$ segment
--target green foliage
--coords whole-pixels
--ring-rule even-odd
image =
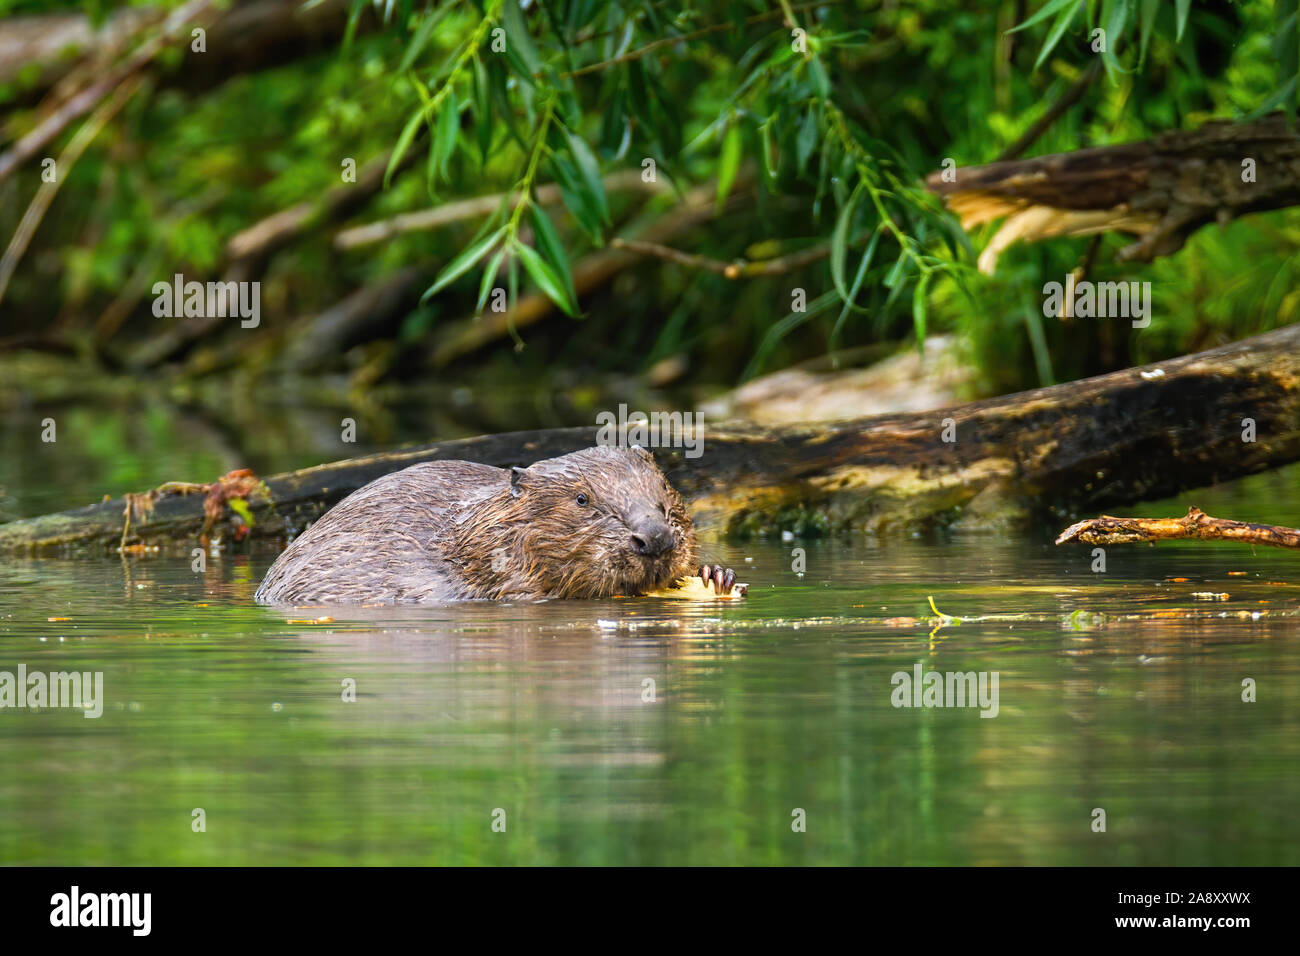
[[[568,314],[577,314],[570,254],[547,218],[535,215],[537,175],[543,168],[560,187],[565,207],[587,241],[600,246],[611,219],[602,179],[620,166],[654,160],[656,172],[680,187],[684,181],[714,177],[720,211],[741,176],[745,153],[756,144],[763,182],[773,195],[807,195],[814,222],[834,222],[831,251],[836,298],[776,323],[765,333],[756,357],[765,357],[784,335],[834,305],[841,327],[849,315],[866,311],[855,299],[874,278],[889,288],[888,307],[911,287],[916,333],[923,338],[926,288],[932,273],[959,268],[953,260],[928,254],[921,240],[951,227],[933,201],[901,167],[890,147],[866,134],[837,104],[832,76],[841,72],[840,57],[857,55],[869,44],[869,32],[847,28],[847,13],[834,5],[820,8],[822,23],[811,21],[807,6],[783,14],[799,27],[783,27],[774,12],[751,14],[740,4],[713,22],[694,9],[669,17],[648,3],[588,2],[551,5],[527,20],[516,2],[488,2],[477,23],[466,21],[450,54],[440,55],[428,45],[432,24],[447,16],[447,5],[412,18],[400,67],[408,70],[420,101],[396,141],[389,174],[414,143],[421,120],[431,127],[430,182],[446,175],[448,157],[458,148],[467,154],[504,136],[521,146],[519,177],[499,214],[506,224],[445,266],[425,295],[439,293],[481,261],[495,274],[501,263],[489,255],[496,249],[520,260],[531,280]],[[521,239],[519,228],[531,207],[536,239],[531,247]],[[853,288],[843,275],[852,249]],[[892,259],[877,256],[886,237]]]
[[[502,356],[508,367],[536,370],[558,364],[619,370],[690,353],[694,378],[728,382],[823,352],[959,329],[971,339],[991,389],[1065,379],[1140,355],[1165,354],[1284,321],[1293,305],[1276,281],[1238,282],[1241,275],[1291,276],[1300,221],[1292,210],[1265,214],[1222,233],[1205,229],[1184,253],[1149,267],[1113,265],[1118,236],[1103,241],[1095,275],[1153,280],[1158,320],[1141,336],[1041,316],[1041,286],[1077,265],[1089,240],[1061,240],[1007,250],[992,280],[970,266],[991,230],[968,238],[920,180],[949,157],[959,166],[989,161],[1020,136],[1101,56],[1104,73],[1030,148],[1036,154],[1129,140],[1295,100],[1295,3],[1122,0],[966,3],[938,0],[763,4],[731,0],[702,5],[630,0],[391,2],[355,1],[350,36],[335,49],[192,93],[165,81],[139,95],[72,170],[5,300],[39,327],[52,286],[63,295],[57,311],[94,317],[135,281],[219,269],[227,239],[260,219],[337,187],[344,157],[361,164],[388,153],[387,188],[358,215],[366,222],[470,196],[501,194],[500,206],[482,218],[340,254],[326,230],[275,259],[264,298],[280,316],[311,314],[399,267],[417,263],[429,270],[424,303],[399,338],[406,351],[429,345],[451,318],[481,313],[499,283],[514,306],[525,287],[535,288],[583,324],[518,333],[531,348]],[[674,262],[647,260],[606,291],[578,293],[578,264],[635,223],[669,216],[679,195],[699,184],[716,200],[719,217],[672,241],[678,249],[722,262],[767,260],[822,247],[827,254],[787,273],[735,280]],[[649,164],[674,194],[652,197],[607,189],[608,178]],[[11,130],[29,129],[36,115],[24,107],[11,115]],[[23,206],[10,202],[0,226],[11,231]],[[20,198],[35,189],[35,174],[15,178]],[[537,198],[552,183],[562,202],[549,207]],[[35,5],[10,0],[3,10],[32,12]],[[792,309],[793,289],[804,290],[806,308]],[[147,323],[132,323],[127,334],[149,335]],[[1217,271],[1194,276],[1192,260]]]

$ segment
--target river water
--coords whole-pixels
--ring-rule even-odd
[[[1226,546],[1112,547],[1099,574],[1087,546],[1053,547],[1054,527],[1019,536],[967,535],[885,540],[760,541],[708,546],[707,557],[733,565],[752,586],[745,601],[705,603],[651,599],[414,609],[278,611],[254,606],[251,597],[272,556],[224,554],[199,573],[178,557],[0,562],[0,671],[102,673],[101,716],[69,708],[0,708],[0,864],[1293,864],[1300,860],[1300,554]],[[129,458],[112,477],[70,469],[61,481],[10,458],[0,469],[11,513],[80,504],[91,487],[112,492],[216,472],[211,461],[179,458],[159,466]],[[1300,469],[1291,468],[1120,513],[1181,514],[1190,503],[1222,516],[1300,525]],[[899,676],[970,673],[985,681],[986,706],[899,706]]]

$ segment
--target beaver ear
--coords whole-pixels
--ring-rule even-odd
[[[522,478],[526,475],[527,469],[516,466],[511,467],[510,486],[511,493],[513,497],[519,497],[523,490]]]
[[[656,463],[653,454],[639,444],[632,444],[629,448],[632,452],[636,453],[651,463]]]

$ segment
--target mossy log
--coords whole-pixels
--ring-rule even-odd
[[[1300,460],[1300,324],[1209,351],[1076,382],[933,411],[879,416],[823,425],[710,425],[705,427],[701,454],[691,459],[679,448],[657,448],[656,458],[691,505],[701,531],[708,534],[858,529],[876,532],[942,525],[974,529],[1002,528],[1032,518],[1058,519],[1168,495]],[[594,444],[598,428],[594,426],[509,433],[435,443],[267,477],[248,494],[249,541],[280,542],[352,491],[382,475],[421,461],[458,458],[499,466],[522,465]],[[204,530],[221,537],[247,520],[228,508],[215,524],[205,512],[205,495],[179,493],[213,487],[169,484],[137,502],[124,540],[127,499],[113,499],[77,510],[0,525],[0,553],[46,553],[116,549],[121,545],[193,545]]]

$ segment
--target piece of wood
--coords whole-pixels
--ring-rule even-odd
[[[702,454],[692,458],[681,448],[656,448],[656,458],[688,502],[702,534],[738,534],[808,528],[896,531],[936,525],[997,529],[1035,518],[1094,512],[1104,507],[1158,498],[1300,460],[1300,325],[1294,325],[1214,350],[1072,383],[932,411],[886,415],[829,424],[772,426],[704,424]],[[594,425],[494,435],[436,443],[273,476],[247,498],[254,519],[248,537],[278,543],[354,490],[389,472],[423,461],[461,459],[505,467],[561,455],[596,443],[598,430]],[[44,553],[77,550],[113,551],[121,545],[125,502],[118,498],[74,511],[0,524],[0,553]],[[132,542],[193,545],[205,522],[199,496],[162,494],[132,524]],[[229,515],[213,527],[213,536],[243,521]],[[1255,441],[1243,441],[1243,419],[1252,419]]]
[[[1155,518],[1102,516],[1077,522],[1061,533],[1056,540],[1057,545],[1073,540],[1096,545],[1124,544],[1186,539],[1209,541],[1229,541],[1254,545],[1300,549],[1300,530],[1285,527],[1210,517],[1197,507],[1190,507],[1187,515],[1181,518]]]

